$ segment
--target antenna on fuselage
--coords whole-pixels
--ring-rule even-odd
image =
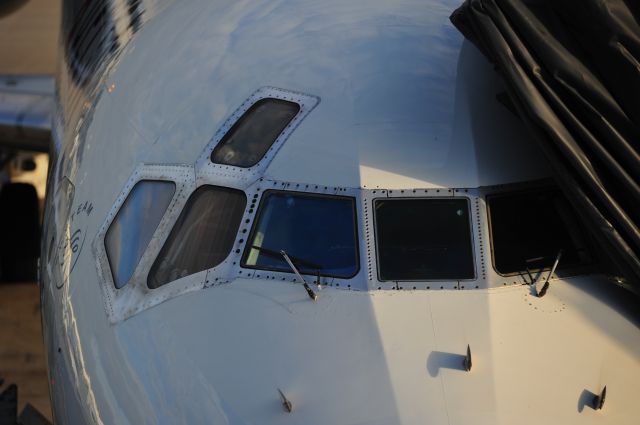
[[[288,400],[282,391],[278,388],[277,390],[281,398],[282,405],[285,410],[289,413],[291,413],[293,409],[293,406],[290,400]]]
[[[472,367],[472,357],[471,353],[470,346],[468,343],[466,355],[463,361],[463,365],[464,369],[469,373]]]
[[[606,397],[606,393],[607,389],[605,385],[602,391],[602,392],[594,397],[592,402],[592,406],[594,410],[600,410],[603,408]]]
[[[283,250],[279,251],[283,257],[293,271],[302,282],[305,289],[310,298],[314,301],[318,300],[317,299],[317,294],[313,291],[304,278],[293,263],[287,253]]]

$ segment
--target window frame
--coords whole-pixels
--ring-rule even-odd
[[[372,199],[372,204],[373,228],[375,243],[375,250],[377,278],[379,282],[387,283],[390,282],[472,282],[478,280],[477,259],[476,245],[473,219],[474,217],[471,207],[471,199],[466,196],[418,196],[414,197],[380,197]],[[402,200],[406,201],[423,200],[448,200],[464,200],[466,204],[468,219],[468,227],[470,238],[471,255],[473,271],[473,277],[465,279],[458,278],[436,279],[382,279],[381,272],[380,250],[377,220],[377,215],[375,206],[377,201],[390,201],[392,202]]]
[[[209,157],[211,163],[220,166],[235,167],[245,169],[249,169],[255,166],[264,160],[268,153],[281,137],[302,112],[302,105],[295,101],[271,96],[267,96],[259,99],[252,103],[223,135],[213,148]],[[217,152],[225,146],[225,142],[231,137],[251,118],[250,114],[263,104],[269,101],[276,101],[276,103],[286,103],[296,105],[297,109],[295,113],[286,123],[278,133],[277,135],[264,151],[261,157],[255,162],[250,165],[241,165],[229,164],[214,161],[214,157]]]
[[[158,253],[160,248],[184,205],[189,193],[196,190],[194,166],[175,164],[150,164],[140,163],[135,169],[108,208],[103,209],[103,204],[94,202],[95,208],[91,214],[103,214],[106,209],[106,214],[92,244],[96,259],[96,266],[106,312],[110,323],[114,324],[126,319],[152,306],[174,297],[176,293],[183,293],[203,286],[203,282],[193,280],[178,284],[167,290],[159,290],[153,293],[146,288],[146,280],[149,269]],[[104,240],[108,228],[135,184],[142,180],[156,180],[173,182],[176,186],[176,190],[169,205],[156,229],[137,266],[129,283],[120,289],[116,288],[113,281],[105,249]]]
[[[560,188],[553,185],[545,185],[543,186],[531,187],[513,190],[507,190],[485,194],[483,197],[486,205],[486,214],[489,244],[491,253],[491,266],[493,271],[500,277],[509,277],[520,276],[528,272],[524,270],[507,273],[503,273],[498,270],[496,266],[494,242],[490,198],[495,198],[506,197],[512,195],[521,195],[532,194],[538,192],[543,192],[558,191],[564,196]],[[592,267],[597,261],[594,250],[589,237],[585,237],[585,244],[591,261],[587,263],[573,264],[567,264],[563,265],[561,260],[554,274],[562,274],[567,271],[572,275],[572,271],[581,270]],[[532,268],[531,271],[540,272],[550,271],[553,265],[549,265],[541,268]],[[577,213],[569,203],[570,208],[571,207],[576,219],[579,220]],[[582,227],[581,223],[578,224]]]
[[[209,176],[216,176],[215,184],[233,186],[242,181],[245,188],[259,178],[264,178],[265,171],[273,160],[275,156],[284,145],[295,130],[320,103],[320,98],[316,96],[275,87],[267,86],[256,90],[238,106],[217,130],[196,161],[195,166],[195,173],[198,179],[198,184],[205,182],[211,182]],[[213,151],[222,139],[253,104],[265,98],[270,98],[288,101],[299,104],[300,108],[297,114],[287,125],[261,159],[250,168],[212,163],[211,158]]]
[[[353,221],[355,248],[355,256],[356,266],[353,274],[346,276],[340,276],[329,274],[319,273],[320,277],[344,280],[351,280],[358,276],[361,270],[360,245],[358,226],[358,200],[352,196],[339,195],[313,192],[296,191],[277,189],[268,189],[263,192],[256,210],[246,242],[239,264],[241,269],[258,270],[277,273],[296,274],[289,268],[282,268],[251,266],[245,263],[251,249],[250,243],[253,239],[264,207],[264,204],[271,193],[283,193],[310,198],[318,198],[348,200],[352,202]],[[310,274],[299,270],[301,275],[312,276],[317,276],[317,274]]]

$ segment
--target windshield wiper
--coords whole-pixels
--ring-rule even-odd
[[[539,297],[543,297],[546,293],[549,287],[549,281],[556,269],[558,265],[563,253],[563,249],[560,249],[556,257],[553,265],[550,271],[545,280],[545,282],[540,290],[539,289],[538,291],[536,287],[537,295]]]
[[[257,250],[260,252],[275,258],[283,259],[302,282],[307,293],[312,300],[317,300],[317,294],[312,290],[295,265],[293,261],[294,261],[302,265],[306,264],[308,266],[317,270],[318,276],[318,280],[317,284],[320,288],[320,283],[319,270],[323,267],[319,265],[309,261],[290,256],[284,250],[280,250],[279,252],[265,248],[252,245],[252,248]]]
[[[316,263],[290,255],[287,256],[295,263],[299,264],[300,266],[304,266],[316,270],[320,270],[324,267]],[[251,248],[257,250],[262,253],[281,260],[283,259],[282,251],[277,251],[262,247],[257,246],[252,244]]]
[[[290,258],[284,250],[279,251],[288,264],[297,276],[302,282],[305,289],[310,298],[314,301],[318,300],[317,299],[317,295],[309,286],[306,281],[300,273],[293,263]]]
[[[542,272],[538,270],[536,277],[534,278],[531,272],[531,270],[529,266],[534,263],[536,263],[544,259],[544,257],[536,257],[534,258],[526,259],[524,264],[525,270],[527,274],[529,277],[530,281],[529,285],[535,285],[537,282]],[[523,279],[524,277],[524,273],[520,273],[523,275]]]

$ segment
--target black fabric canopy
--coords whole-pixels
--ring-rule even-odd
[[[601,248],[639,294],[640,287],[640,1],[632,0],[468,0],[450,16],[453,24],[485,54],[505,80],[510,99],[552,166],[558,183],[582,217]]]

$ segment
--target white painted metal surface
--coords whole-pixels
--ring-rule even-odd
[[[381,424],[633,424],[640,415],[640,336],[638,311],[627,293],[594,274],[553,280],[545,298],[535,298],[520,276],[507,279],[492,271],[484,195],[550,176],[544,162],[515,117],[494,99],[502,89],[489,64],[457,33],[447,19],[458,0],[427,3],[418,0],[349,2],[273,1],[186,1],[146,2],[141,27],[126,34],[113,56],[105,56],[92,81],[84,89],[67,74],[59,82],[62,113],[56,120],[56,165],[51,182],[45,244],[54,239],[57,253],[45,259],[43,302],[55,419],[60,423]],[[190,193],[200,184],[222,184],[245,190],[249,201],[268,188],[342,194],[356,198],[360,244],[360,273],[350,280],[329,279],[313,303],[292,274],[241,269],[239,260],[243,246],[239,236],[229,257],[218,267],[188,276],[153,291],[146,287],[146,274]],[[464,196],[470,200],[477,279],[472,282],[410,282],[378,282],[371,201],[386,196]],[[304,95],[310,111],[247,180],[203,171],[214,167],[205,161],[237,109],[261,87],[277,87]],[[134,183],[144,177],[175,180],[179,189],[127,287],[113,288],[103,244],[104,233]],[[609,390],[604,410],[593,411],[589,399],[605,385]],[[473,351],[473,369],[468,373],[461,368],[468,343]],[[291,414],[283,410],[278,389],[294,404]],[[248,229],[256,215],[248,206],[242,223]]]

